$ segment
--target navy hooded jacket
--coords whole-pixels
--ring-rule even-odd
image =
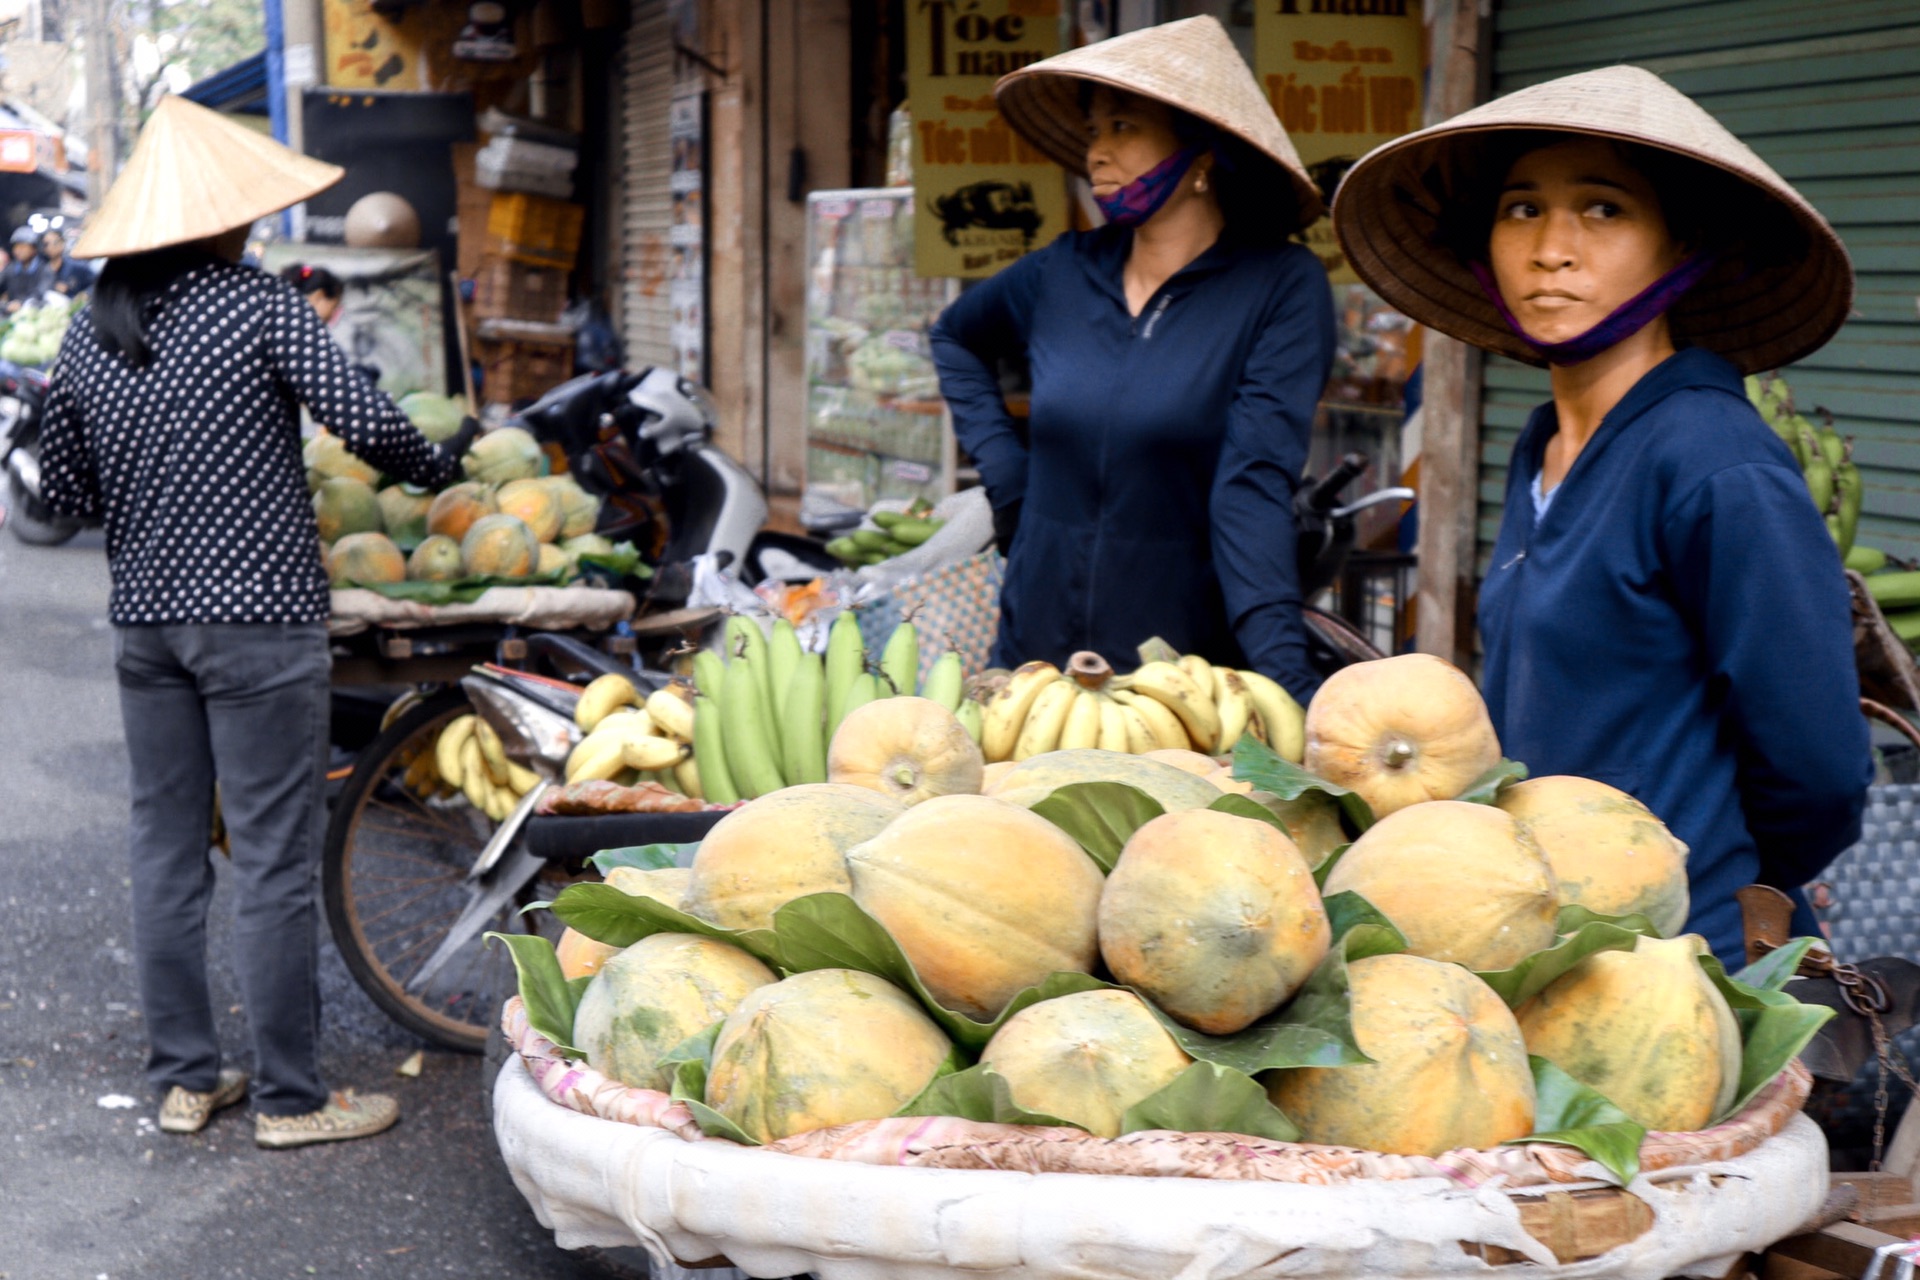
[[[1688,348],[1651,370],[1604,419],[1536,521],[1529,491],[1557,422],[1551,402],[1535,411],[1513,450],[1502,526],[1479,601],[1486,696],[1505,754],[1527,764],[1534,775],[1571,774],[1598,779],[1636,796],[1689,846],[1690,931],[1702,934],[1729,968],[1743,963],[1743,926],[1734,891],[1757,880],[1795,893],[1797,934],[1817,930],[1798,890],[1858,838],[1872,760],[1858,690],[1847,592],[1839,559],[1791,453],[1749,405],[1736,369],[1711,351]]]
[[[1307,457],[1311,422],[1331,365],[1334,343],[1331,292],[1319,261],[1302,246],[1251,247],[1223,239],[1163,284],[1135,317],[1127,309],[1122,277],[1133,233],[1114,227],[1063,236],[965,293],[940,317],[930,338],[959,443],[977,463],[994,508],[1023,503],[1007,567],[994,661],[1007,667],[1038,658],[1062,665],[1075,650],[1090,649],[1126,665],[1140,642],[1157,633],[1179,650],[1258,670],[1284,684],[1303,704],[1319,682],[1306,657],[1291,502]],[[1023,439],[1006,407],[992,363],[1001,354],[1025,354],[1034,385],[1027,438]]]

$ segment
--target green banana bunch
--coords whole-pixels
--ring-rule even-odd
[[[824,662],[818,654],[799,654],[787,687],[781,723],[783,772],[789,784],[821,783],[827,781],[827,739],[825,733],[825,685]]]
[[[704,795],[709,804],[726,805],[737,803],[742,797],[733,781],[726,756],[721,715],[716,699],[703,693],[695,699],[694,754]]]
[[[773,719],[762,693],[762,677],[755,672],[751,653],[745,653],[728,665],[720,703],[722,740],[728,771],[743,797],[750,800],[783,788],[786,784],[779,762],[779,747]]]
[[[1837,526],[1831,531],[1844,561],[1853,549],[1863,503],[1863,488],[1860,468],[1851,461],[1849,448],[1848,455],[1834,473],[1836,513],[1832,518]]]
[[[918,685],[919,653],[917,630],[912,621],[904,621],[895,628],[887,641],[879,666],[881,678],[880,696],[892,696],[912,693]]]
[[[844,717],[848,696],[857,678],[864,672],[866,663],[864,644],[856,616],[851,610],[843,610],[830,629],[825,664],[826,709],[830,720],[828,728],[829,737]]]
[[[959,653],[950,650],[936,660],[920,690],[920,696],[937,702],[951,711],[959,711],[964,691],[964,661]]]
[[[877,528],[862,528],[826,543],[826,550],[849,567],[875,564],[911,550],[923,544],[945,524],[945,520],[935,520],[927,517],[925,504],[917,504],[911,512],[874,511],[869,516]]]
[[[794,626],[783,616],[775,621],[769,646],[769,688],[778,697],[784,697],[784,692],[788,687],[803,651]]]
[[[1830,513],[1834,495],[1834,468],[1821,453],[1816,452],[1812,459],[1805,465],[1803,475],[1815,507],[1823,516]]]

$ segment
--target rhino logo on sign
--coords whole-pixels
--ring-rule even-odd
[[[1044,219],[1035,204],[1030,185],[1025,182],[1014,184],[996,181],[980,181],[934,199],[932,208],[941,221],[943,238],[951,246],[959,246],[958,233],[967,229],[1016,230],[1022,232],[1023,248],[1029,250]]]

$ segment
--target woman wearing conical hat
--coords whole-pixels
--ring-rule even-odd
[[[316,881],[329,705],[328,584],[302,463],[298,406],[304,404],[380,472],[431,486],[453,477],[464,443],[437,448],[357,372],[292,286],[237,263],[253,222],[334,185],[343,171],[300,156],[206,109],[169,96],[159,105],[73,256],[107,259],[87,310],[72,324],[53,371],[42,434],[42,493],[56,512],[105,522],[118,681],[131,769],[130,867],[136,956],[152,1085],[164,1095],[158,1124],[168,1132],[193,1132],[248,1093],[248,1076],[223,1066],[206,974],[206,922],[214,881],[207,842],[216,777],[230,839],[235,899],[236,970],[252,1036],[255,1141],[270,1148],[367,1136],[398,1118],[392,1098],[330,1093],[319,1076]]]
[[[1354,269],[1392,304],[1426,325],[1549,371],[1553,399],[1535,411],[1513,449],[1503,520],[1478,603],[1486,695],[1506,753],[1542,774],[1594,777],[1637,796],[1690,847],[1691,931],[1701,933],[1729,965],[1742,960],[1742,920],[1734,891],[1756,880],[1794,893],[1858,837],[1870,763],[1839,557],[1792,456],[1745,397],[1742,374],[1781,367],[1818,349],[1846,319],[1852,291],[1851,264],[1830,226],[1775,173],[1694,103],[1648,72],[1619,66],[1530,87],[1378,149],[1349,171],[1336,202],[1335,226]],[[1802,901],[1797,931],[1815,932]]]
[[[995,90],[1008,123],[1072,172],[1086,175],[1108,222],[1096,231],[1066,234],[962,295],[934,327],[932,346],[959,442],[979,466],[1008,561],[995,661],[1006,666],[1092,649],[1120,659],[1156,633],[1182,651],[1262,671],[1305,701],[1319,681],[1307,663],[1290,503],[1307,456],[1309,428],[1335,348],[1330,290],[1317,258],[1285,237],[1320,215],[1321,197],[1223,27],[1205,16],[1144,30],[1044,60],[1005,77]],[[994,366],[1002,355],[1024,355],[1032,372],[1031,414],[1024,436],[1007,410]]]

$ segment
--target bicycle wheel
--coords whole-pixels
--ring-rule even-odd
[[[506,997],[516,989],[515,969],[505,948],[485,944],[485,931],[527,932],[535,926],[517,911],[539,891],[541,876],[529,873],[528,855],[510,849],[488,875],[472,881],[467,875],[492,835],[495,825],[459,794],[442,787],[432,764],[433,745],[446,725],[472,708],[457,686],[407,708],[362,752],[331,813],[323,856],[324,902],[332,934],[349,971],[377,1005],[404,1027],[439,1045],[479,1053]],[[448,939],[456,924],[467,934],[449,951]]]

